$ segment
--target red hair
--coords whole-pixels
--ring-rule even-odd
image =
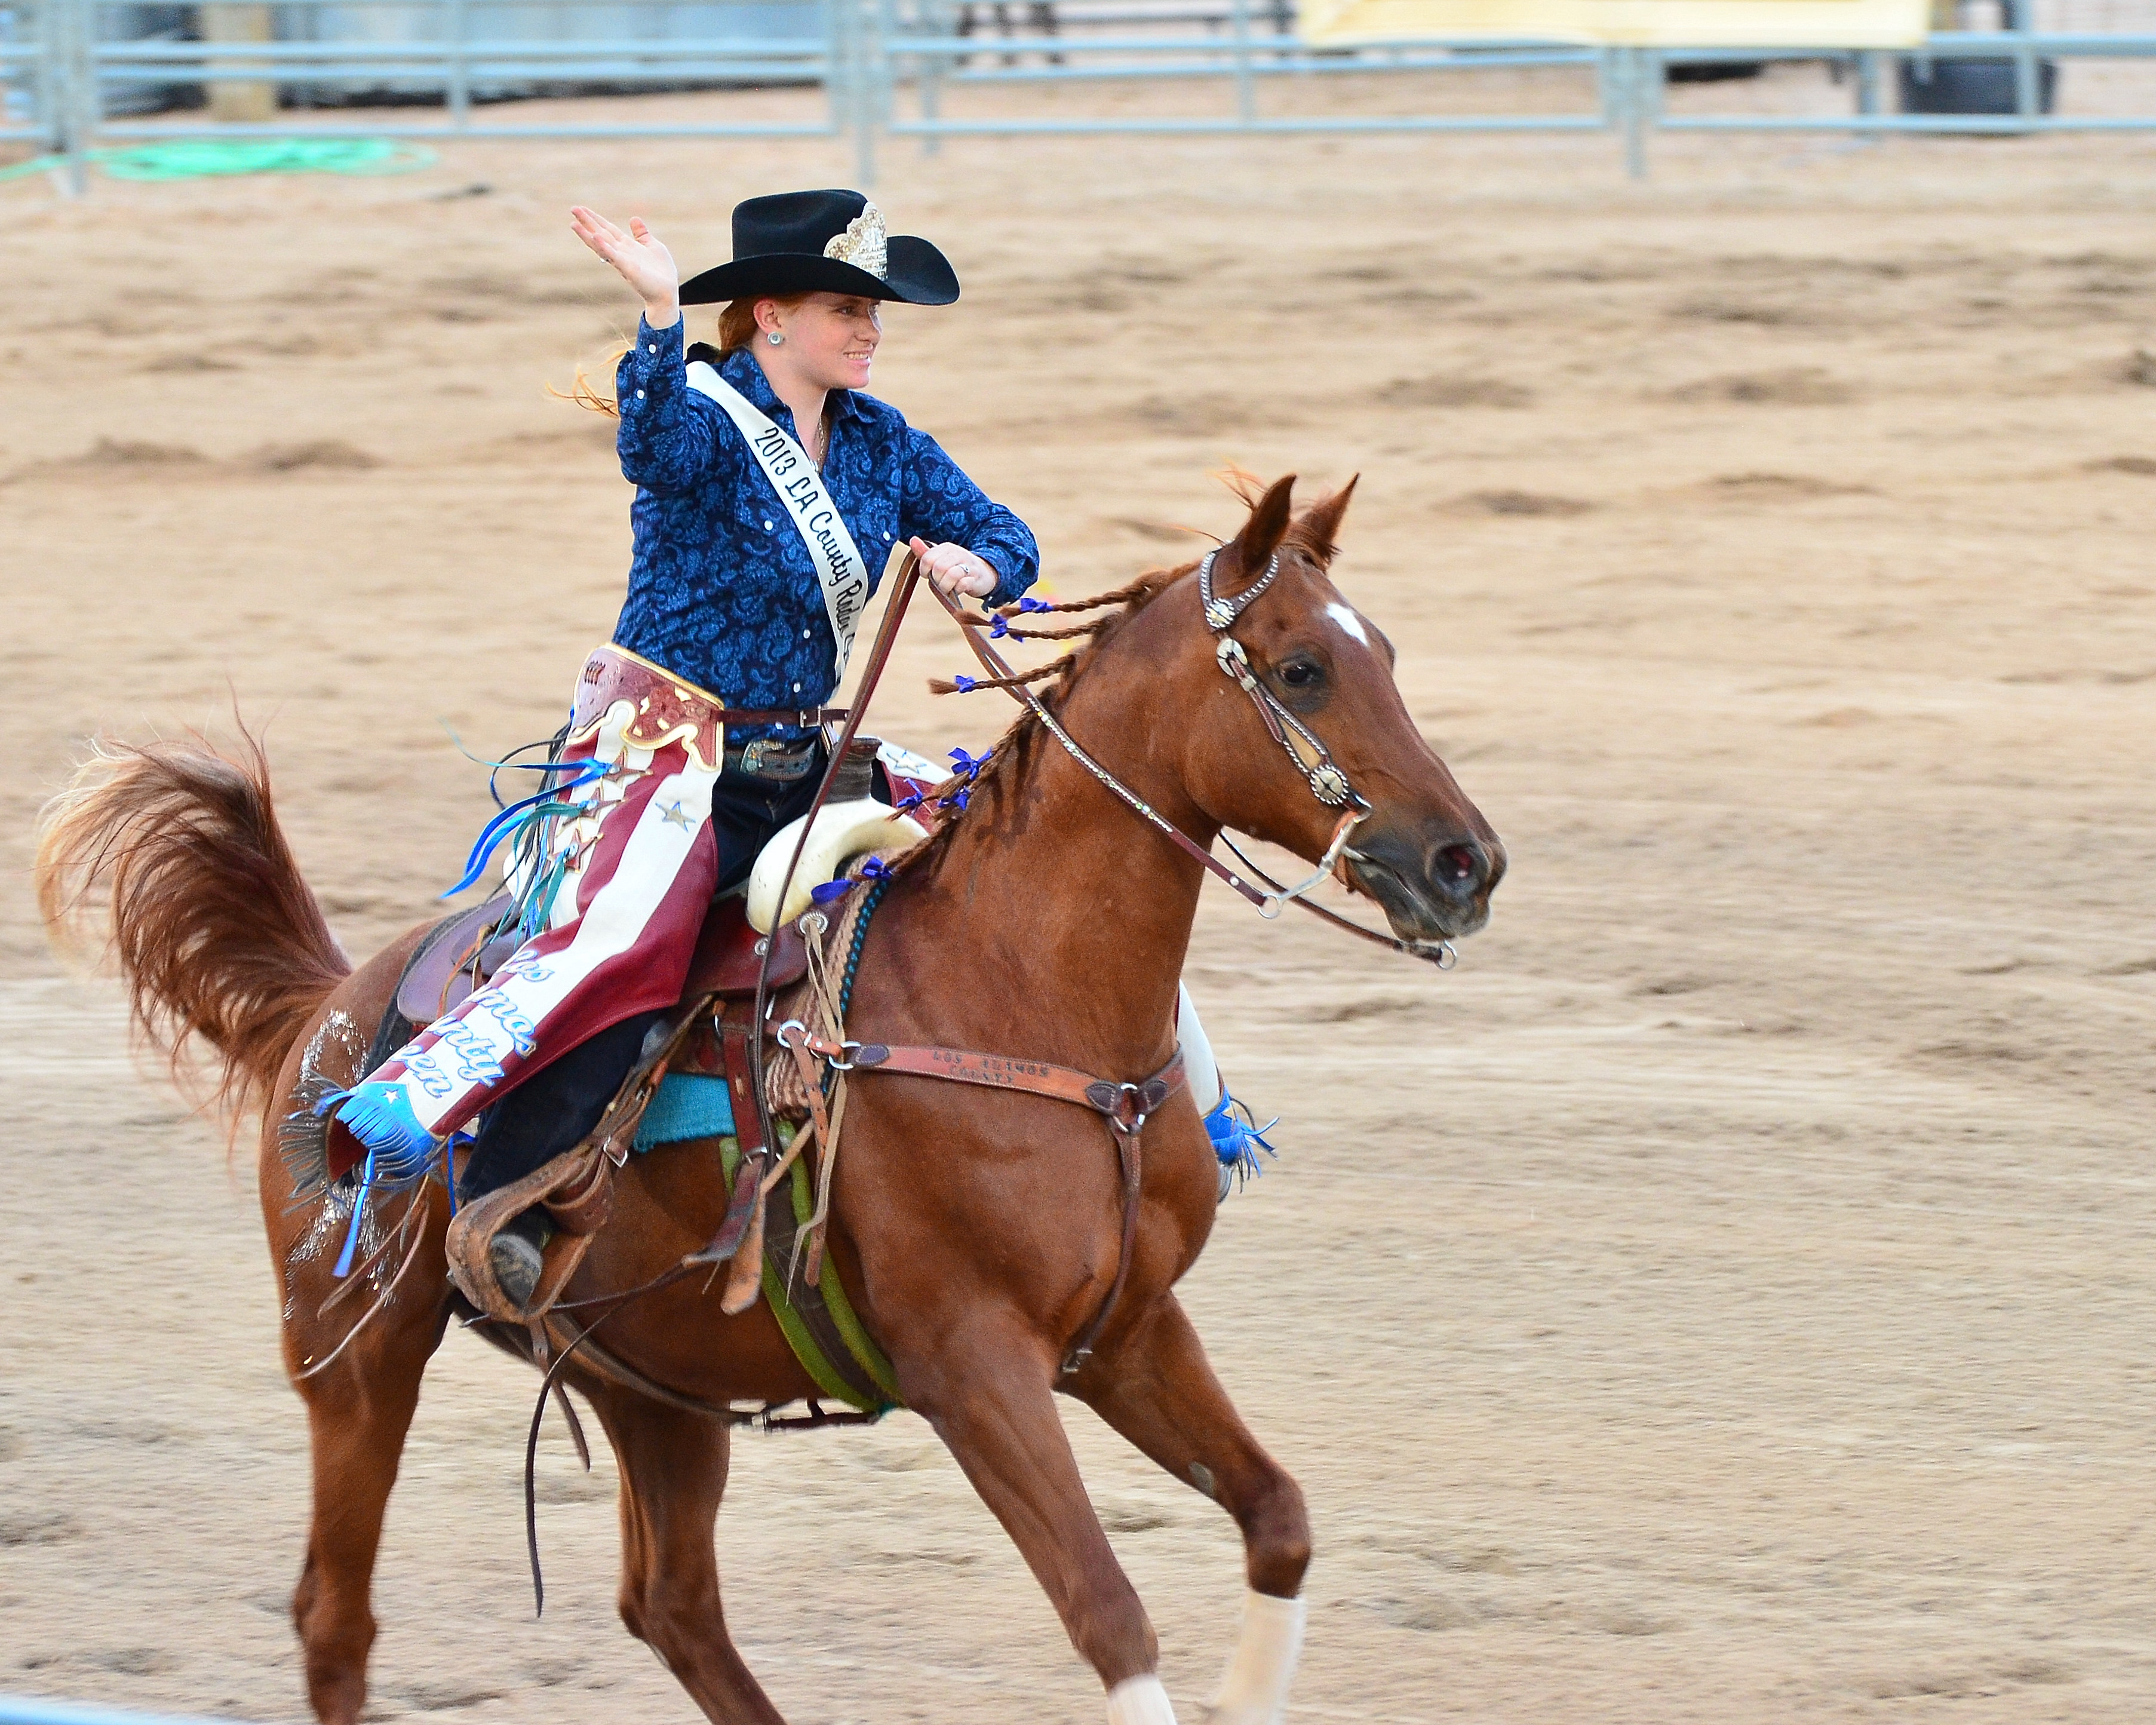
[[[805,301],[807,295],[789,296],[765,295],[733,300],[722,308],[717,321],[717,345],[722,356],[750,347],[757,332],[754,308],[767,300],[788,311]],[[611,418],[619,418],[616,402],[593,385],[580,363],[570,388],[565,392],[548,386],[548,393]],[[609,372],[616,368],[621,357],[629,351],[629,343],[623,341],[608,354],[606,362]]]

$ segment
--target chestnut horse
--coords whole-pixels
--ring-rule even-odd
[[[1138,1228],[1125,1288],[1089,1358],[1068,1376],[1058,1368],[1118,1270],[1122,1186],[1109,1135],[1091,1112],[1035,1096],[883,1075],[856,1084],[834,1192],[829,1260],[894,1368],[905,1404],[929,1422],[1018,1546],[1106,1691],[1111,1722],[1172,1722],[1152,1629],[1092,1509],[1052,1398],[1070,1393],[1174,1476],[1216,1500],[1243,1532],[1250,1594],[1215,1725],[1269,1725],[1281,1717],[1298,1645],[1310,1532],[1301,1491],[1237,1416],[1173,1291],[1214,1225],[1217,1163],[1186,1090],[1144,1123]],[[356,1077],[418,932],[351,971],[278,830],[259,752],[239,765],[192,743],[105,748],[48,814],[39,859],[41,897],[53,928],[109,881],[113,943],[141,1028],[176,1052],[197,1036],[217,1050],[230,1108],[264,1113],[260,1190],[272,1255],[285,1287],[284,1355],[311,1421],[314,1517],[293,1609],[314,1711],[335,1725],[360,1718],[374,1624],[369,1589],[384,1512],[425,1368],[454,1312],[442,1250],[446,1194],[427,1183],[397,1285],[354,1336],[365,1298],[336,1302],[331,1262],[352,1202],[348,1183],[295,1209],[277,1133],[306,1069],[341,1083]],[[852,1035],[1024,1056],[1135,1081],[1170,1058],[1178,983],[1204,873],[1190,855],[1128,809],[1027,714],[978,778],[967,809],[901,864],[873,920],[850,1011]],[[1259,680],[1315,736],[1370,809],[1339,866],[1404,939],[1432,943],[1481,927],[1505,860],[1496,836],[1415,728],[1393,680],[1391,646],[1328,579],[1346,490],[1294,516],[1286,479],[1266,490],[1212,566],[1213,592],[1233,600],[1277,558],[1276,578],[1233,626]],[[765,1302],[729,1317],[702,1276],[675,1281],[609,1319],[605,1348],[644,1387],[570,1359],[567,1378],[593,1405],[618,1456],[624,1561],[619,1610],[714,1721],[780,1720],[731,1642],[721,1609],[713,1531],[729,1464],[729,1426],[693,1404],[781,1403],[818,1394]],[[1066,732],[1200,847],[1229,827],[1318,860],[1338,824],[1216,659],[1193,567],[1135,583],[1045,699]],[[613,1213],[567,1294],[586,1301],[655,1279],[712,1236],[727,1199],[710,1140],[632,1158]]]

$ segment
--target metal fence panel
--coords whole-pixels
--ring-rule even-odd
[[[71,85],[80,74],[74,39],[74,0],[0,0],[0,139],[28,141],[49,149],[58,147],[65,134],[65,115],[73,95]]]
[[[48,104],[49,64],[43,28],[49,16],[49,8],[20,4],[0,6],[0,139],[49,143],[54,133]]]
[[[1897,52],[1805,49],[1678,49],[1414,39],[1314,48],[1297,37],[1259,28],[1260,0],[1226,0],[1209,10],[1127,11],[1104,18],[1110,25],[1153,22],[1157,28],[1091,36],[1068,27],[990,37],[974,32],[971,0],[879,0],[877,39],[871,58],[879,131],[916,138],[932,152],[947,137],[1042,135],[1234,133],[1477,132],[1610,131],[1619,138],[1630,172],[1645,174],[1650,139],[1657,131],[1984,134],[2156,130],[2156,111],[2107,115],[2052,112],[2049,100],[2059,60],[2156,57],[2156,34],[2016,30],[1938,33],[1920,51]],[[1318,115],[1269,112],[1263,94],[1284,80],[1411,72],[1469,74],[1507,68],[1566,65],[1592,67],[1597,100],[1578,111],[1429,111]],[[1670,64],[1825,61],[1853,74],[1854,100],[1848,114],[1669,113],[1664,100]],[[953,116],[946,107],[953,93],[994,85],[1081,89],[1171,79],[1218,85],[1222,92],[1214,112],[1197,115],[1025,112]],[[1999,113],[1892,111],[1882,91],[1891,69],[1974,61],[2010,69],[2012,110]],[[1202,33],[1183,28],[1194,21],[1214,26]]]
[[[0,137],[38,143],[62,157],[72,190],[85,189],[87,162],[102,142],[198,139],[772,137],[835,136],[853,115],[858,90],[857,0],[697,0],[675,5],[642,0],[203,0],[188,29],[165,28],[166,0],[0,0],[9,31],[0,34]],[[490,94],[582,94],[595,89],[766,88],[801,85],[824,92],[819,117],[793,120],[756,112],[730,119],[656,119],[643,122],[480,121],[474,109]],[[204,105],[178,118],[142,119],[143,110],[172,106],[172,91]],[[398,14],[389,28],[352,33],[350,19],[371,9]],[[359,97],[405,104],[338,117],[336,110]],[[314,19],[327,14],[356,39],[331,39]],[[439,106],[439,117],[406,118],[418,103]]]
[[[2065,115],[2043,111],[2043,64],[2076,59],[2140,60],[2156,58],[2156,35],[2002,31],[1942,33],[1931,35],[1922,49],[1892,54],[1869,51],[1859,58],[1876,64],[1860,81],[1857,109],[1847,116],[1671,116],[1657,111],[1652,121],[1657,130],[1676,131],[1745,131],[2001,134],[2156,130],[2156,115]],[[1878,65],[1892,60],[1918,66],[1954,60],[2012,63],[2015,109],[2010,114],[1887,113],[1878,93]],[[1718,57],[1761,59],[1818,59],[1817,52],[1747,50],[1722,52]],[[1696,57],[1717,57],[1710,51]]]
[[[367,44],[406,49],[463,38],[486,54],[489,64],[473,73],[468,95],[480,100],[536,93],[549,85],[593,88],[755,80],[775,76],[773,66],[754,59],[717,59],[670,52],[679,45],[721,41],[819,45],[826,32],[819,6],[777,0],[743,0],[743,3],[683,4],[531,3],[530,0],[326,0],[326,4],[285,0],[277,8],[276,40],[356,48]],[[315,86],[321,95],[427,92],[433,87],[393,54],[381,70],[357,64],[348,80]]]
[[[870,58],[879,132],[919,138],[932,153],[944,139],[959,136],[1237,133],[1310,134],[1619,131],[1642,171],[1644,129],[1652,106],[1643,86],[1654,69],[1640,50],[1541,42],[1466,44],[1415,39],[1317,48],[1281,28],[1269,0],[1230,0],[1210,11],[1125,11],[1101,17],[1113,33],[1082,35],[1066,27],[1051,35],[983,37],[964,28],[973,8],[961,2],[954,26],[952,0],[918,0],[909,12],[896,0],[878,0],[876,38]],[[1415,73],[1464,76],[1504,69],[1568,67],[1584,71],[1578,105],[1513,112],[1442,110],[1316,115],[1267,112],[1261,91],[1285,81]],[[1094,87],[1168,79],[1216,83],[1221,90],[1214,112],[1196,115],[951,116],[945,105],[952,94],[996,85]],[[1215,27],[1191,32],[1191,22]]]
[[[613,90],[803,85],[839,90],[846,48],[843,0],[742,0],[742,3],[652,5],[643,0],[214,0],[198,8],[203,28],[186,39],[151,36],[128,25],[144,0],[45,0],[75,22],[77,69],[72,101],[63,105],[62,147],[79,152],[97,138],[347,136],[360,123],[369,136],[399,138],[831,136],[845,116],[834,100],[819,120],[669,121],[644,123],[488,123],[474,116],[476,105],[502,96]],[[130,95],[174,89],[205,93],[202,113],[152,121],[115,117],[144,105]],[[439,118],[409,119],[396,107],[342,124],[324,114],[359,101],[440,105]]]

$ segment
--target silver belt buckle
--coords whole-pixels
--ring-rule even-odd
[[[809,766],[808,747],[803,741],[760,737],[742,744],[740,750],[740,770],[747,776],[762,778],[798,777]]]

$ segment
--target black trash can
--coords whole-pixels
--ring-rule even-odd
[[[1905,114],[2012,116],[2017,112],[2015,61],[2010,57],[1970,59],[1903,59],[1899,68],[1900,107]],[[2041,60],[2037,66],[2038,114],[2051,115],[2055,110],[2058,69],[2056,61]]]

